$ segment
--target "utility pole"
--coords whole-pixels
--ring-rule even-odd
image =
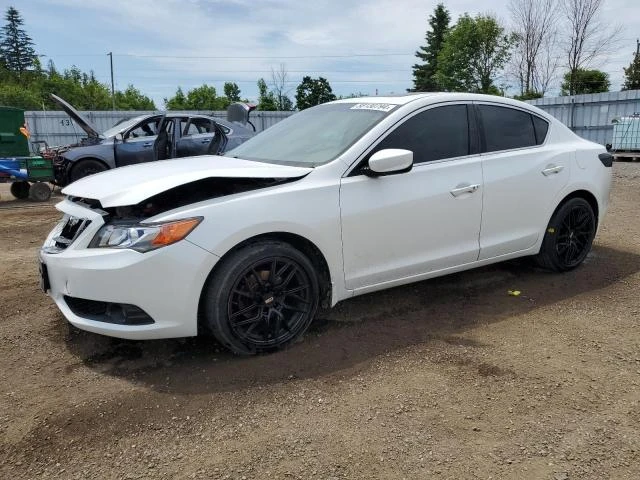
[[[114,83],[113,62],[113,56],[112,52],[109,52],[108,55],[110,58],[110,65],[111,85],[112,106],[112,110],[115,110],[115,100]]]
[[[640,39],[637,39],[637,45],[636,56],[640,55]]]

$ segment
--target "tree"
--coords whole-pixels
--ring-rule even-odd
[[[40,109],[42,106],[41,100],[38,94],[19,85],[11,84],[0,84],[0,105],[20,108],[26,110],[31,110]]]
[[[438,65],[438,56],[443,46],[445,36],[449,30],[450,16],[448,11],[442,3],[439,3],[428,21],[430,29],[426,34],[426,46],[420,46],[418,51],[414,54],[425,63],[413,65],[414,86],[412,91],[435,91],[439,90],[439,86],[435,76]]]
[[[268,86],[263,78],[260,78],[257,83],[259,95],[258,104],[258,109],[264,111],[277,111],[277,103],[274,94],[268,90]]]
[[[32,40],[22,28],[24,22],[18,11],[13,7],[9,7],[6,12],[5,19],[7,23],[2,30],[2,40],[0,43],[0,58],[8,70],[20,75],[32,66],[37,58]]]
[[[276,104],[276,109],[280,111],[288,111],[293,110],[293,101],[287,96],[292,89],[287,87],[288,82],[288,74],[285,65],[281,63],[278,70],[271,69],[272,79],[272,91]]]
[[[82,72],[80,81],[81,91],[81,101],[76,104],[76,108],[80,108],[86,110],[104,110],[108,109],[111,103],[111,98],[108,86],[99,82],[95,77],[93,70],[88,74]]]
[[[217,94],[215,87],[204,84],[201,86],[190,90],[187,94],[187,105],[190,110],[215,110],[219,108],[220,102],[218,101]]]
[[[31,85],[32,89],[37,90],[41,100],[47,108],[60,108],[50,99],[49,94],[53,93],[61,97],[80,110],[105,110],[111,108],[111,97],[109,87],[97,80],[92,71],[88,74],[81,71],[78,67],[74,66],[59,73],[51,61],[48,69],[38,83]]]
[[[634,59],[628,67],[623,69],[625,73],[625,82],[623,86],[622,90],[629,90],[640,89],[640,53],[635,53]]]
[[[557,0],[510,0],[509,9],[514,29],[514,50],[512,58],[512,63],[520,89],[520,98],[538,98],[543,95],[557,68],[557,56],[553,55],[552,46],[556,31],[557,5]]]
[[[507,35],[504,29],[493,16],[478,15],[473,18],[464,13],[458,20],[455,26],[447,33],[443,47],[438,57],[438,69],[436,73],[436,80],[442,88],[448,91],[455,91],[498,94],[499,91],[494,82],[510,57],[510,50],[514,41],[513,35]]]
[[[174,96],[169,99],[165,98],[164,100],[166,110],[187,110],[186,103],[186,97],[181,87],[178,87]]]
[[[567,62],[566,66],[569,71],[569,79],[567,91],[569,95],[577,94],[580,86],[579,70],[585,69],[598,57],[607,53],[616,41],[619,34],[619,28],[612,28],[601,20],[603,16],[601,10],[604,0],[561,0],[560,5],[567,22],[568,37],[563,44]]]
[[[225,82],[223,89],[225,95],[230,102],[236,102],[240,101],[240,97],[241,91],[237,84],[233,82]]]
[[[166,110],[225,110],[230,101],[225,97],[218,97],[215,87],[204,84],[202,86],[189,90],[186,95],[179,86],[175,95],[169,99],[164,100]]]
[[[297,108],[301,110],[327,102],[335,100],[336,98],[327,79],[320,77],[317,79],[313,79],[309,76],[305,76],[302,81],[297,87],[295,96],[297,104]]]
[[[610,84],[609,78],[607,73],[597,70],[576,69],[578,70],[567,72],[564,76],[564,80],[561,87],[561,95],[567,95],[588,94],[606,92],[609,90]]]
[[[119,110],[156,110],[156,106],[152,99],[144,95],[131,84],[123,91],[115,91],[115,98],[116,108]]]

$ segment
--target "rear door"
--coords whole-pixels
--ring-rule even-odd
[[[569,181],[571,160],[575,153],[561,144],[552,144],[546,141],[549,125],[545,119],[527,111],[508,106],[486,103],[476,103],[483,141],[482,165],[484,180],[483,208],[479,259],[486,259],[521,251],[532,247],[544,232],[548,221],[548,214],[562,189]]]
[[[177,141],[176,156],[181,157],[200,155],[208,153],[209,146],[213,140],[214,136],[214,128],[213,121],[209,119],[201,117],[191,117],[185,122],[181,121],[180,136],[179,140]]]
[[[416,113],[398,125],[369,152],[363,161],[378,150],[389,148],[409,149],[414,152],[414,166],[410,172],[371,178],[357,169],[341,181],[340,200],[345,278],[347,289],[358,289],[411,277],[476,261],[479,249],[479,237],[482,203],[482,174],[480,157],[477,152],[475,123],[470,122],[471,106],[461,103],[432,107]]]

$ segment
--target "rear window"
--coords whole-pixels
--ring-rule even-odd
[[[532,115],[534,126],[535,133],[536,137],[536,144],[541,145],[545,141],[549,127],[549,123],[545,120],[539,117]]]
[[[536,136],[531,114],[524,111],[506,107],[486,105],[478,105],[483,126],[486,146],[486,152],[506,150],[533,146],[537,145]]]

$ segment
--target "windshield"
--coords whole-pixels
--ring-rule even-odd
[[[392,110],[394,105],[340,103],[320,105],[297,113],[276,124],[227,153],[226,155],[244,159],[270,163],[310,167],[321,165],[332,161],[345,151]]]
[[[121,121],[109,129],[103,132],[102,135],[103,137],[108,138],[114,136],[118,133],[122,131],[131,127],[144,119],[148,117],[148,115],[143,115],[145,116],[140,116],[128,119]]]

